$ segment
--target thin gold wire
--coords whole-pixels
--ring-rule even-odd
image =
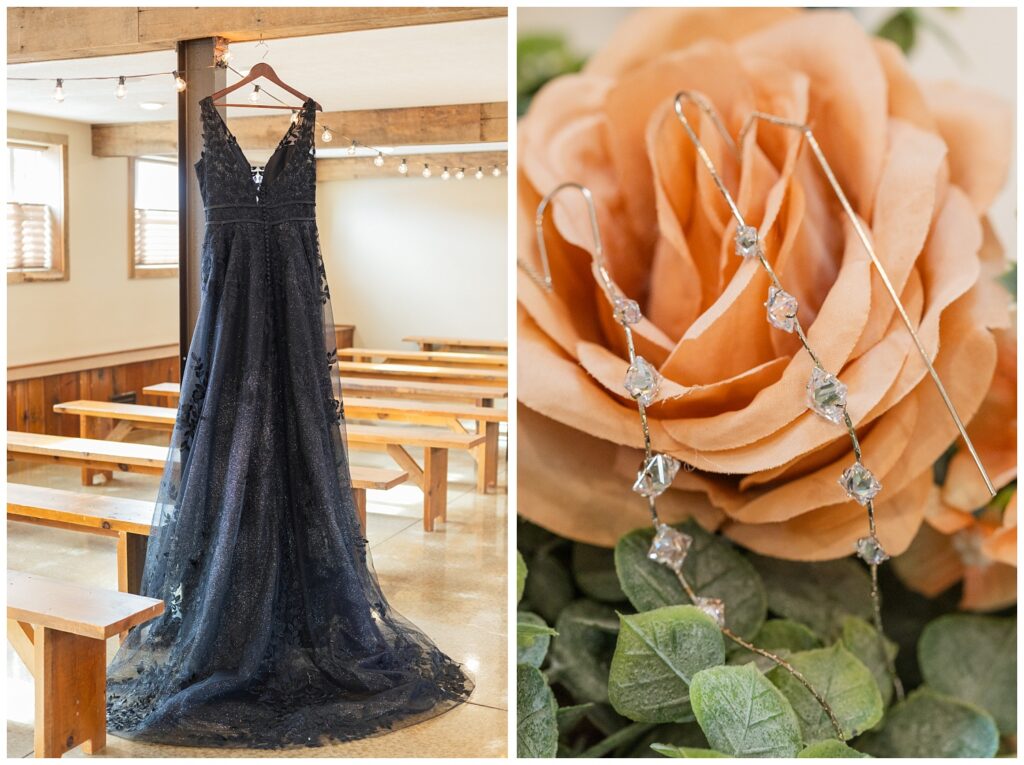
[[[543,235],[544,215],[550,201],[563,190],[571,188],[580,192],[588,205],[594,245],[593,259],[601,278],[602,286],[614,306],[616,299],[624,297],[611,278],[604,266],[602,241],[592,194],[588,188],[579,183],[569,182],[559,185],[544,197],[538,207],[535,223],[543,273],[539,272],[524,260],[520,259],[519,264],[538,285],[550,292],[553,287]],[[769,659],[789,673],[804,686],[826,713],[839,740],[845,741],[846,737],[835,712],[819,691],[814,688],[807,678],[783,658],[765,649],[753,645],[739,636],[726,626],[720,625],[721,633],[739,645]],[[646,409],[641,401],[636,400],[644,438],[645,463],[653,457]],[[635,350],[632,331],[629,325],[623,323],[631,365],[636,365],[638,357]],[[695,604],[699,597],[680,570],[674,572],[688,598]],[[661,523],[657,510],[655,497],[651,496],[647,499],[653,528],[657,531]]]

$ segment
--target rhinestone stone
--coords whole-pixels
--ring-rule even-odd
[[[839,482],[850,498],[855,499],[859,504],[865,505],[875,497],[881,490],[881,484],[863,464],[857,462],[843,472]]]
[[[807,395],[807,404],[810,409],[831,422],[838,424],[843,423],[847,388],[837,377],[816,366],[812,370],[811,378],[806,387]]]
[[[613,303],[614,316],[617,322],[625,326],[633,325],[641,322],[642,316],[639,305],[636,301],[620,296],[615,296]]]
[[[656,454],[644,462],[638,472],[638,477],[632,488],[637,493],[646,497],[657,497],[666,491],[671,484],[680,468],[680,462],[672,457],[664,454]]]
[[[677,530],[665,524],[659,524],[648,552],[648,559],[660,563],[677,572],[681,571],[688,551],[692,543],[692,537]]]
[[[863,560],[870,565],[879,564],[891,558],[884,549],[877,538],[869,536],[858,539],[856,543],[856,548],[858,556]]]
[[[694,603],[695,606],[714,620],[719,627],[725,627],[725,605],[723,601],[717,598],[697,597]]]
[[[738,226],[735,237],[735,254],[744,258],[749,258],[755,256],[758,250],[758,233],[756,228],[752,226]]]
[[[781,289],[770,286],[768,301],[764,304],[767,309],[767,319],[771,325],[786,332],[793,332],[795,328],[798,305],[797,301],[793,296]]]
[[[635,363],[630,365],[625,378],[624,385],[629,394],[644,406],[648,406],[656,399],[660,389],[661,377],[655,368],[641,356],[637,356]]]

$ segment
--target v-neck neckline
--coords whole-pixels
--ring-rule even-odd
[[[202,100],[212,111],[215,115],[230,143],[234,148],[244,167],[247,179],[258,201],[262,196],[267,183],[266,169],[285,146],[285,141],[296,127],[296,123],[290,124],[274,150],[263,166],[263,171],[259,184],[253,176],[252,170],[254,166],[248,159],[238,143],[236,138],[228,126],[226,121],[214,106],[212,96],[207,96]],[[310,107],[314,102],[312,98],[308,98],[298,111],[302,119],[307,119],[307,113]]]

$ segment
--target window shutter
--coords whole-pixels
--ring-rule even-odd
[[[53,267],[57,237],[56,217],[49,205],[7,202],[8,247],[7,266],[8,270],[45,270]]]
[[[139,267],[172,267],[178,265],[178,211],[151,210],[135,208],[135,264]]]

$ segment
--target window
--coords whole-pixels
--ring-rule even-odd
[[[28,281],[67,279],[66,257],[67,251],[66,224],[66,167],[67,137],[11,128],[8,137],[9,178],[7,202],[7,263],[8,283]]]
[[[133,200],[131,222],[132,226],[130,272],[131,277],[176,276],[178,268],[178,180],[177,164],[173,161],[161,158],[140,157],[130,161],[130,196]]]

